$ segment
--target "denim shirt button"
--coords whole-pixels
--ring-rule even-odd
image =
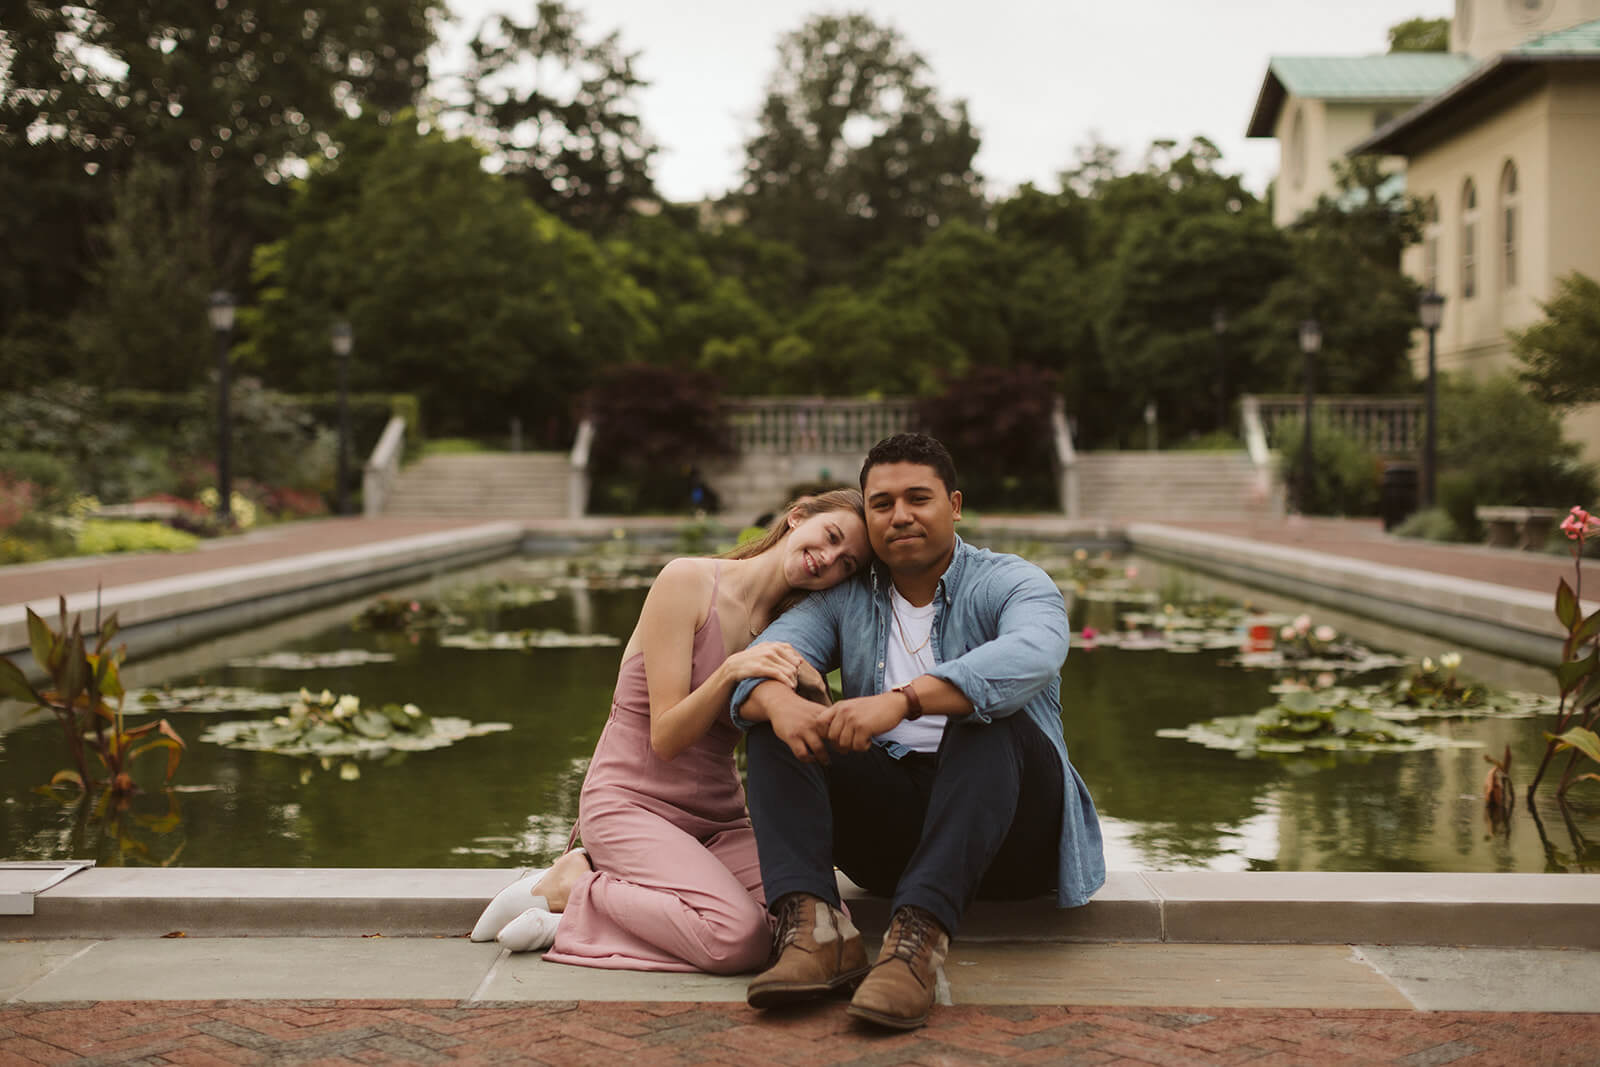
[[[879,661],[877,665],[878,669],[882,669],[885,667],[885,663],[883,661]]]

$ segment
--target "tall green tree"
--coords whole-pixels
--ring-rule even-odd
[[[578,400],[602,368],[632,360],[648,345],[647,295],[592,238],[537,208],[509,179],[484,172],[482,151],[466,141],[419,133],[407,122],[389,127],[381,145],[307,181],[297,192],[296,209],[306,215],[284,240],[262,248],[256,263],[261,302],[240,360],[275,382],[300,388],[324,388],[332,381],[326,329],[335,313],[348,317],[356,338],[351,374],[352,386],[419,393],[428,431],[498,437],[513,416],[520,419],[532,439],[547,448],[569,445]],[[317,186],[333,180],[341,196],[320,198]],[[328,201],[351,197],[346,210],[331,213]]]
[[[64,336],[49,324],[65,322],[88,294],[94,232],[110,217],[111,182],[140,158],[159,165],[185,183],[189,200],[209,204],[205,230],[215,280],[236,285],[245,281],[250,249],[273,230],[283,204],[282,183],[306,161],[338,152],[329,130],[351,113],[383,116],[410,105],[427,79],[427,52],[434,42],[439,0],[312,0],[294,6],[172,0],[93,0],[67,5],[21,0],[7,8],[0,44],[0,246],[24,269],[0,275],[0,369]]]
[[[1436,18],[1432,19],[1417,17],[1396,24],[1388,30],[1389,53],[1425,52],[1448,52],[1449,46],[1450,18]]]
[[[1600,283],[1576,270],[1558,279],[1556,296],[1542,307],[1546,317],[1526,329],[1512,334],[1515,350],[1524,367],[1520,376],[1533,394],[1545,403],[1561,407],[1600,402]]]
[[[780,41],[777,67],[760,110],[756,135],[747,144],[742,183],[732,200],[747,213],[748,225],[757,235],[791,244],[804,254],[810,285],[855,279],[892,252],[918,243],[941,224],[959,218],[980,222],[983,214],[981,180],[972,163],[980,142],[961,101],[943,101],[933,84],[927,62],[895,31],[862,14],[818,15]]]
[[[635,73],[636,54],[623,49],[617,31],[593,41],[584,38],[582,14],[558,0],[539,0],[529,22],[498,14],[485,21],[470,43],[471,61],[463,77],[465,89],[450,107],[465,118],[474,135],[490,146],[503,169],[523,184],[537,204],[556,215],[592,231],[607,231],[628,215],[632,201],[656,196],[649,167],[655,149],[637,114],[637,92],[648,84]]]

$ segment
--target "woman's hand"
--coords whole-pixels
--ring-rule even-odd
[[[741,679],[758,677],[778,681],[792,689],[797,687],[801,677],[802,668],[810,669],[812,676],[817,673],[789,644],[782,642],[770,642],[752,646],[731,655],[723,662],[731,679]]]
[[[832,696],[828,683],[818,670],[802,658],[796,690],[802,696],[811,701],[825,706],[832,705]]]

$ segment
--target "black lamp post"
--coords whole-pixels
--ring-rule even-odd
[[[1217,383],[1217,423],[1219,429],[1226,429],[1228,425],[1228,411],[1226,357],[1224,337],[1228,324],[1227,314],[1224,308],[1217,306],[1212,311],[1212,327],[1216,339]]]
[[[341,515],[348,514],[348,449],[350,436],[348,402],[348,373],[349,357],[353,344],[353,333],[348,320],[338,320],[332,326],[330,332],[331,347],[338,359],[338,446],[336,472],[336,512]]]
[[[1320,324],[1315,318],[1303,320],[1299,326],[1299,340],[1304,359],[1304,374],[1305,390],[1303,420],[1303,435],[1300,478],[1296,503],[1301,514],[1307,513],[1314,467],[1312,426],[1315,394],[1315,358],[1320,349],[1322,340]]]
[[[231,524],[231,487],[230,448],[231,430],[229,408],[230,379],[229,366],[229,343],[234,321],[235,307],[233,294],[221,289],[211,292],[209,306],[209,321],[215,335],[218,378],[218,426],[217,487],[218,492],[217,517],[225,525]]]
[[[1425,431],[1423,462],[1423,507],[1433,507],[1436,500],[1436,333],[1441,324],[1444,297],[1435,290],[1430,289],[1422,294],[1419,303],[1419,315],[1422,325],[1427,332],[1427,365]]]

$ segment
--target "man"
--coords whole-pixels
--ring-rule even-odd
[[[822,673],[840,667],[845,700],[824,708],[776,682],[747,678],[734,690],[732,717],[748,734],[748,794],[768,904],[778,920],[776,960],[749,985],[748,1002],[761,1009],[856,987],[849,1014],[883,1026],[912,1030],[925,1022],[935,994],[936,973],[964,912],[974,897],[1023,898],[1056,891],[1058,907],[1083,905],[1105,880],[1100,827],[1087,789],[1068,760],[1060,720],[1059,674],[1070,640],[1064,602],[1052,579],[1030,562],[966,545],[953,531],[963,503],[953,462],[942,444],[925,434],[899,434],[875,444],[861,471],[869,538],[878,560],[866,575],[807,598],[768,627],[759,640],[788,642]],[[892,919],[877,961],[869,967],[860,935],[840,907],[834,864],[865,890],[892,898]]]

